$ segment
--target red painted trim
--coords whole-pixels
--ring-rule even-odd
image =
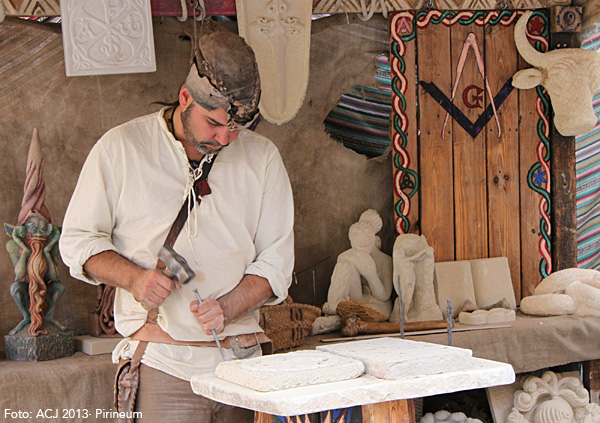
[[[151,0],[151,5],[152,15],[157,16],[181,16],[182,12],[181,5],[179,0]],[[223,15],[230,16],[236,15],[235,0],[204,0],[207,16]],[[192,16],[193,10],[189,5],[191,0],[186,0],[186,4],[188,4],[188,16]]]

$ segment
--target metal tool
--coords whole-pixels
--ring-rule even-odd
[[[451,300],[447,298],[447,322],[448,342],[448,346],[452,346],[452,309]]]
[[[158,258],[165,263],[166,269],[163,270],[163,273],[170,278],[176,277],[181,285],[185,284],[196,276],[195,272],[191,269],[186,260],[171,247],[163,244],[158,253]]]
[[[211,332],[218,347],[224,361],[226,360],[225,353],[222,347],[214,329]],[[202,300],[197,289],[194,289],[193,292],[195,293],[197,301],[202,304]]]
[[[398,295],[399,311],[400,335],[401,339],[404,339],[404,319],[403,310],[402,295],[401,286],[400,275],[398,275],[398,286],[397,291]]]

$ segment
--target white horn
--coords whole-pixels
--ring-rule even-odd
[[[535,67],[544,67],[547,61],[543,53],[537,51],[536,49],[532,47],[527,38],[526,33],[526,25],[533,11],[526,11],[520,18],[515,26],[514,34],[515,42],[517,49],[525,61]]]

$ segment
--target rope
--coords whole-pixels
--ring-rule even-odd
[[[179,17],[178,15],[177,18],[180,22],[184,22],[187,20],[188,16],[188,14],[186,2],[185,0],[180,0],[182,11],[182,15]]]
[[[360,0],[361,9],[363,14],[358,14],[359,19],[363,21],[368,21],[374,15],[375,9],[376,0],[371,0],[370,9],[367,13],[366,0]],[[385,4],[385,0],[379,0],[381,11],[383,17],[388,18],[388,12],[387,8]]]

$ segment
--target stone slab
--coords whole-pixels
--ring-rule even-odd
[[[74,354],[74,339],[72,331],[66,331],[62,332],[52,326],[47,328],[45,324],[43,328],[48,330],[48,334],[34,337],[28,335],[28,325],[14,335],[7,335],[4,337],[5,353],[7,361],[45,361],[70,356]]]
[[[152,72],[156,71],[156,65],[151,10],[151,5],[149,1],[110,2],[93,0],[61,0],[61,21],[66,76],[80,76]]]
[[[96,355],[112,353],[117,344],[123,339],[121,338],[105,338],[95,337],[88,335],[83,335],[74,337],[75,347],[75,351],[80,351],[88,355]]]
[[[293,416],[329,410],[404,399],[418,398],[427,396],[513,383],[515,379],[514,371],[509,364],[474,358],[470,358],[469,367],[459,372],[442,372],[438,374],[413,376],[398,380],[387,380],[365,375],[355,379],[312,386],[308,386],[271,392],[259,392],[218,378],[214,373],[194,376],[191,380],[191,386],[195,393],[216,401],[265,413],[283,416]]]
[[[235,360],[222,362],[217,366],[215,373],[217,377],[258,391],[266,392],[319,384],[352,379],[358,377],[364,373],[365,366],[361,361],[348,358],[322,351],[297,351],[283,354],[271,355],[243,360]]]
[[[516,301],[507,257],[495,257],[482,259],[470,260],[473,281],[476,299],[476,304],[480,307],[484,307],[492,305],[505,298],[514,310],[516,307]]]
[[[435,263],[434,285],[439,306],[442,312],[444,319],[446,318],[447,300],[450,298],[453,310],[458,309],[467,299],[476,305],[476,300],[471,270],[471,266],[468,260],[462,261],[457,261],[441,262]]]
[[[315,347],[320,351],[325,351],[361,361],[365,364],[365,370],[367,374],[384,379],[401,379],[412,376],[428,375],[463,370],[471,365],[472,352],[466,349],[395,338],[384,337],[384,338],[366,340]]]

